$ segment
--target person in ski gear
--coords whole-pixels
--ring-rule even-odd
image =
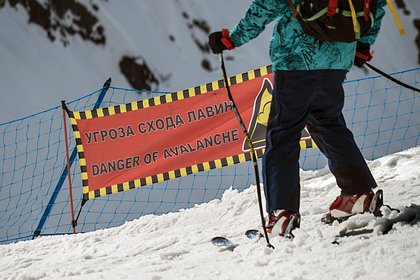
[[[374,43],[380,28],[381,20],[385,13],[384,8],[387,0],[378,0],[374,23],[368,33],[355,42],[348,43],[338,42],[322,42],[304,33],[286,0],[254,0],[246,11],[245,15],[233,29],[214,32],[209,35],[209,45],[213,53],[218,54],[242,45],[257,37],[271,21],[276,21],[272,35],[269,51],[274,73],[274,87],[270,113],[266,135],[266,149],[263,161],[263,177],[268,219],[266,225],[267,232],[290,236],[293,229],[300,226],[300,217],[299,213],[300,201],[299,157],[300,151],[299,143],[301,132],[306,125],[313,139],[323,154],[327,157],[329,169],[335,177],[341,193],[331,205],[324,221],[329,222],[335,219],[342,219],[357,213],[377,211],[377,205],[372,205],[377,201],[381,201],[382,197],[377,198],[373,190],[377,185],[355,141],[352,133],[347,127],[342,112],[344,101],[344,90],[342,85],[348,71],[354,64],[360,67],[371,59],[370,46]]]

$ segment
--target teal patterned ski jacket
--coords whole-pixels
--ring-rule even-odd
[[[274,70],[311,70],[332,69],[349,70],[353,64],[356,48],[356,42],[349,43],[331,42],[322,42],[304,33],[286,0],[254,0],[249,7],[245,15],[239,22],[230,32],[229,34],[234,45],[238,47],[246,43],[255,38],[264,30],[266,25],[275,20],[276,21],[270,44],[270,56]],[[384,7],[387,0],[378,0],[378,6],[375,17],[374,25],[368,33],[358,40],[363,43],[373,44],[376,38],[380,28],[381,21],[385,13]],[[300,0],[293,0],[295,4]]]

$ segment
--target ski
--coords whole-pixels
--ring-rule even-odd
[[[227,238],[222,236],[216,236],[211,239],[211,243],[215,246],[220,248],[220,251],[224,251],[228,250],[229,251],[233,251],[240,244],[234,243]],[[258,230],[254,229],[250,229],[245,232],[245,236],[249,239],[255,239],[259,240],[259,239],[264,237],[264,235]]]
[[[382,235],[387,234],[393,229],[394,225],[398,223],[405,224],[414,225],[419,221],[420,217],[420,206],[413,204],[410,206],[406,206],[400,210],[396,217],[392,218],[381,217],[376,216],[374,220],[373,227],[371,221],[357,225],[353,223],[349,223],[337,234],[331,244],[335,244],[339,245],[346,237],[359,236],[362,238],[369,238],[373,234]],[[394,211],[397,209],[393,209]]]
[[[224,237],[220,236],[213,237],[211,241],[213,245],[220,248],[220,251],[224,251],[229,250],[227,251],[232,251],[240,244],[235,244],[233,243],[228,239]]]
[[[414,225],[420,222],[420,205],[411,204],[411,206],[407,206],[399,210],[391,207],[387,206],[389,210],[399,212],[396,216],[392,218],[381,217],[376,214],[369,215],[369,213],[359,214],[354,215],[345,220],[341,221],[344,226],[335,237],[332,243],[338,245],[348,237],[360,236],[360,238],[369,238],[375,234],[380,235],[387,234],[392,230],[394,225],[398,223]],[[240,244],[231,242],[228,238],[221,236],[217,236],[211,239],[211,243],[215,246],[220,248],[220,251],[233,251]],[[245,231],[245,236],[251,240],[259,240],[265,236],[257,229],[250,229]],[[354,220],[361,215],[366,215],[366,219],[361,221],[355,222]],[[374,222],[372,226],[372,221]]]
[[[250,229],[245,232],[246,237],[250,239],[259,239],[263,237],[265,236],[259,231],[255,229]]]

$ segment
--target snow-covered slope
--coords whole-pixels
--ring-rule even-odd
[[[163,91],[176,91],[212,81],[220,78],[219,62],[217,56],[210,54],[207,48],[207,34],[223,27],[232,28],[243,15],[252,0],[216,0],[208,1],[186,0],[141,0],[110,1],[104,0],[62,1],[42,0],[0,0],[0,52],[1,56],[0,71],[0,123],[31,114],[60,104],[60,100],[72,100],[99,88],[108,77],[113,77],[113,85],[130,88],[136,87],[156,89]],[[389,10],[386,16],[383,29],[374,48],[376,52],[373,63],[388,72],[397,71],[418,66],[419,52],[414,41],[419,32],[412,22],[420,17],[420,1],[406,1],[406,7],[411,15],[404,15],[403,10],[398,10],[408,34],[400,37]],[[272,24],[260,37],[249,44],[229,53],[228,72],[233,75],[269,64],[268,45],[272,29]],[[359,70],[354,70],[349,75],[350,80],[367,74]]]
[[[334,179],[327,170],[302,172],[302,220],[300,229],[295,230],[296,238],[292,241],[277,236],[271,239],[275,250],[267,249],[264,238],[258,241],[246,239],[244,232],[248,229],[260,226],[255,186],[240,193],[234,190],[226,191],[223,198],[182,211],[161,216],[145,216],[116,228],[81,234],[65,236],[44,237],[34,240],[0,246],[0,279],[211,279],[401,279],[420,280],[420,236],[419,232],[420,178],[420,146],[372,161],[369,165],[380,186],[384,191],[385,202],[397,208],[412,204],[417,205],[417,222],[412,226],[397,223],[388,235],[369,234],[341,238],[339,244],[333,244],[335,237],[345,225],[356,227],[366,223],[373,227],[374,219],[370,214],[359,215],[342,224],[324,225],[319,221],[338,192]],[[233,251],[221,250],[210,243],[211,238],[217,235],[226,236],[239,245]],[[382,208],[385,216],[391,218],[398,214]]]

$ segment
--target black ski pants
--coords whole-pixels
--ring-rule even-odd
[[[299,212],[300,200],[300,188],[299,163],[300,147],[299,143],[302,131],[306,125],[313,139],[323,154],[327,157],[329,169],[335,177],[337,184],[345,194],[357,194],[376,187],[376,183],[360,151],[355,142],[352,132],[347,128],[342,112],[344,101],[344,92],[342,84],[348,71],[342,70],[310,70],[308,71],[276,71],[274,89],[266,138],[266,150],[263,160],[263,178],[268,212],[283,209]]]

